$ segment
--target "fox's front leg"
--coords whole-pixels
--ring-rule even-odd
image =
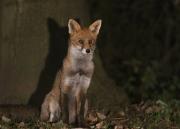
[[[69,95],[68,98],[68,106],[69,120],[69,124],[73,125],[76,124],[77,116],[77,108],[76,104],[77,106],[76,101],[76,97],[73,95]]]
[[[50,92],[45,98],[45,99],[41,107],[40,119],[43,121],[56,122],[60,119],[61,107],[60,109],[59,101],[58,97],[60,96],[56,96],[54,95]]]
[[[85,126],[86,124],[85,125],[85,121],[84,119],[87,113],[88,107],[88,103],[86,98],[85,95],[79,94],[75,96],[73,95],[69,96],[68,105],[69,120],[69,124],[73,125],[78,124],[78,126]]]
[[[88,99],[86,97],[84,108],[84,115],[83,113],[84,116],[84,120],[87,116],[88,110]]]
[[[77,107],[77,120],[78,126],[86,126],[85,118],[87,114],[88,108],[88,102],[86,96],[87,95],[83,93],[79,93],[76,97]]]

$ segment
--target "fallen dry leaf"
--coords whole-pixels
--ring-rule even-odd
[[[123,111],[119,111],[118,114],[119,116],[124,117],[125,116],[125,112]]]
[[[98,118],[96,113],[94,112],[90,112],[92,113],[89,113],[86,119],[86,120],[88,124],[93,125],[97,123],[98,122]]]
[[[24,127],[25,125],[25,123],[24,122],[20,122],[18,126],[19,127]]]
[[[148,113],[159,112],[161,111],[161,107],[154,105],[149,107],[145,110],[145,113],[150,114]]]
[[[113,128],[116,129],[123,129],[123,125],[117,125]]]
[[[3,121],[7,123],[11,121],[12,120],[6,117],[7,116],[2,116],[1,120],[2,118],[2,122]]]
[[[97,112],[97,115],[100,120],[102,120],[106,119],[106,116],[104,114]]]
[[[104,125],[104,122],[102,121],[98,123],[97,122],[96,127],[98,129],[102,129]]]

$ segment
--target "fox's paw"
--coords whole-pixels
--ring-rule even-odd
[[[49,122],[56,122],[60,120],[60,116],[61,112],[59,104],[55,102],[51,102],[49,105]]]
[[[59,105],[59,103],[54,96],[53,96],[49,94],[48,94],[45,99],[41,107],[40,119],[43,121],[54,122],[56,122],[60,120],[61,109]]]

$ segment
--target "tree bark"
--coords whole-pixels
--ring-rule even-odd
[[[52,1],[48,0],[35,0],[29,1],[17,0],[13,1],[9,0],[1,0],[0,7],[0,25],[2,26],[1,30],[0,39],[1,53],[0,57],[1,65],[0,67],[2,70],[0,74],[1,78],[0,87],[0,94],[4,97],[0,97],[0,104],[28,104],[37,105],[41,103],[46,93],[50,91],[52,85],[57,71],[60,67],[65,53],[65,47],[67,47],[67,26],[67,22],[69,18],[75,18],[80,20],[82,24],[87,25],[90,23],[89,17],[88,6],[85,0],[76,0],[76,2],[72,0],[56,0]],[[122,103],[126,98],[125,94],[116,87],[114,82],[107,75],[103,67],[97,50],[95,58],[95,71],[89,91],[90,104],[97,107],[102,107],[107,106],[111,107],[112,105],[119,106],[118,104]]]

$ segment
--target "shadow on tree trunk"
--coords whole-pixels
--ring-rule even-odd
[[[37,88],[30,98],[28,104],[32,106],[40,107],[41,104],[45,96],[51,89],[53,85],[54,80],[57,72],[60,67],[61,69],[63,59],[64,59],[67,49],[68,44],[67,40],[68,36],[67,27],[63,27],[59,26],[57,22],[53,19],[52,18],[48,18],[47,21],[47,25],[49,33],[49,52],[47,56],[45,61],[45,65],[40,75],[39,80],[37,87]]]

